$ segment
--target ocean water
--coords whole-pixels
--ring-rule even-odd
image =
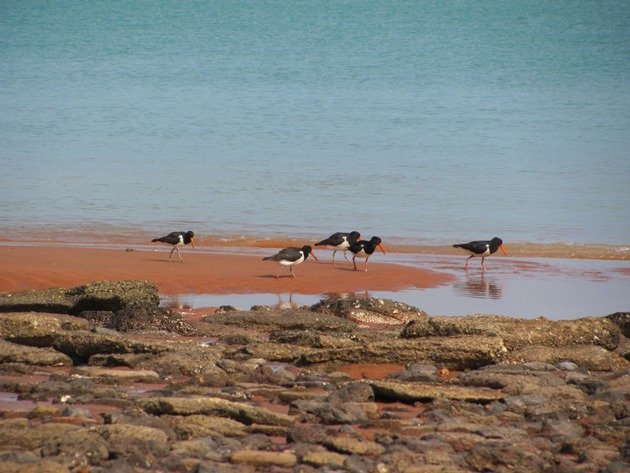
[[[506,241],[630,244],[630,4],[626,1],[359,1],[98,1],[51,0],[46,2],[0,1],[0,238],[33,228],[90,229],[117,231],[194,229],[196,233],[227,237],[324,237],[336,231],[360,230],[364,235],[415,243],[439,243],[500,236]]]

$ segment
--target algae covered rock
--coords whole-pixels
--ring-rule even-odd
[[[379,298],[366,298],[350,297],[346,298],[332,297],[323,300],[309,308],[315,312],[333,315],[360,323],[383,324],[403,324],[413,320],[426,318],[427,314],[422,310],[412,306],[389,299]]]
[[[99,281],[71,288],[56,288],[0,294],[0,312],[42,312],[71,314],[75,315],[88,310],[117,311],[132,307],[158,307],[160,301],[157,286],[153,283],[146,281]]]
[[[459,317],[431,317],[420,320],[414,320],[408,323],[401,332],[401,338],[422,338],[438,336],[475,335],[497,336],[503,338],[507,350],[516,350],[530,345],[553,346],[580,345],[598,345],[610,350],[616,349],[622,335],[620,327],[608,318],[594,318],[590,317],[574,320],[552,321],[542,317],[534,319],[518,319],[504,316],[486,315],[474,315]]]

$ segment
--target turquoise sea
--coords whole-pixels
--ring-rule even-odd
[[[0,238],[41,228],[86,229],[127,232],[195,229],[196,233],[226,237],[324,237],[336,231],[354,231],[415,244],[452,242],[501,236],[504,241],[630,244],[630,3],[626,1],[334,1],[71,1],[0,1]]]

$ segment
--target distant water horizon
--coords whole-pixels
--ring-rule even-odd
[[[27,3],[9,0],[0,3],[0,239],[7,241],[32,234],[99,236],[127,232],[131,235],[193,229],[197,234],[229,240],[323,238],[334,232],[358,230],[367,238],[375,234],[402,244],[437,245],[501,236],[506,242],[630,245],[630,3],[622,1],[426,2],[403,1],[350,3],[337,1],[203,2],[199,1],[77,2],[66,0]]]

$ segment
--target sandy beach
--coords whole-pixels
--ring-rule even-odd
[[[69,247],[39,246],[18,246],[2,245],[0,249],[0,292],[75,286],[98,280],[118,280],[131,279],[152,281],[158,286],[161,294],[198,293],[226,294],[233,293],[265,293],[292,292],[304,294],[320,294],[334,292],[395,291],[407,288],[430,288],[453,281],[453,277],[445,273],[393,264],[379,263],[376,256],[369,263],[369,272],[353,271],[351,265],[338,255],[341,261],[334,267],[330,261],[330,252],[320,251],[320,262],[310,259],[295,268],[296,278],[291,278],[288,269],[267,261],[262,261],[262,256],[230,254],[187,250],[182,251],[184,263],[167,261],[169,249],[159,247],[154,250],[136,250]]]

